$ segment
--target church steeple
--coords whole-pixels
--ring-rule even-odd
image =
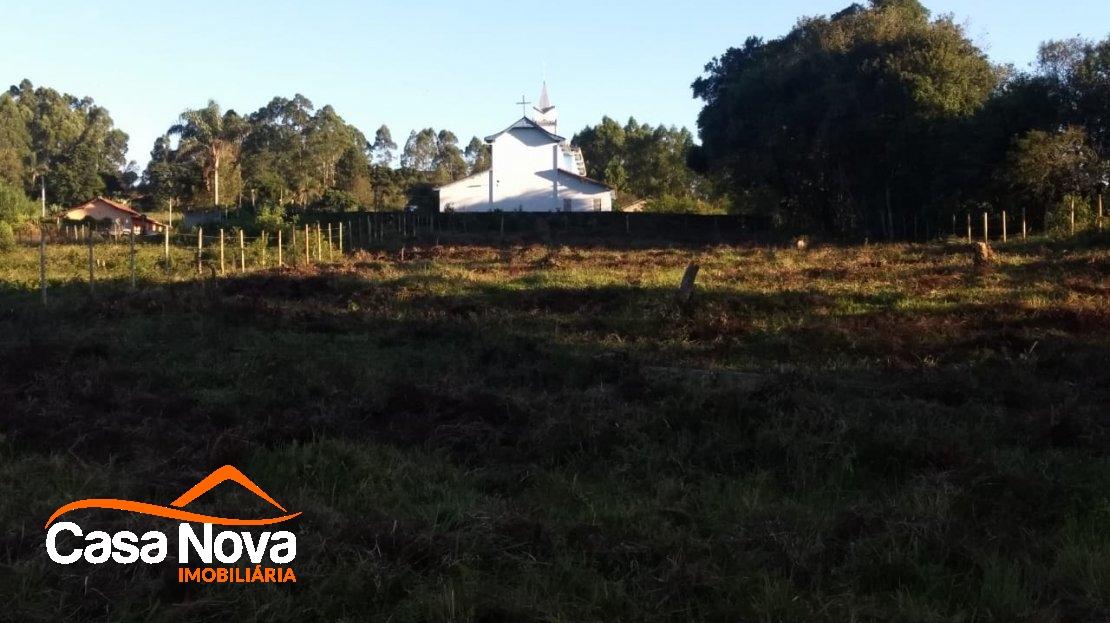
[[[538,103],[534,108],[537,114],[534,119],[536,123],[553,134],[557,134],[557,123],[558,117],[556,107],[551,104],[546,82],[544,80]]]

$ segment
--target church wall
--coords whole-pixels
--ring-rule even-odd
[[[562,153],[546,134],[533,129],[518,129],[501,134],[492,144],[493,182],[493,204],[490,206],[489,173],[462,180],[441,188],[439,206],[441,211],[450,210],[458,212],[500,210],[508,211],[549,212],[566,210],[569,202],[571,211],[610,211],[612,207],[612,192],[564,173],[559,175],[559,194],[555,197],[553,166],[557,163],[565,167]]]
[[[534,211],[553,211],[556,205],[551,184],[537,177],[538,173],[552,171],[554,151],[557,147],[545,134],[533,129],[508,131],[497,138],[493,144],[494,180],[494,209]]]
[[[476,211],[484,211],[488,210],[489,197],[488,192],[488,171],[472,178],[465,179],[440,189],[439,194],[439,208],[441,212],[451,210],[459,212]]]

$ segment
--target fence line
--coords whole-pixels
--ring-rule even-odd
[[[709,234],[718,239],[759,232],[750,228],[754,220],[742,216],[597,213],[382,213],[323,214],[313,222],[303,222],[303,234],[298,236],[299,226],[292,224],[275,229],[276,240],[268,230],[249,237],[242,228],[236,228],[239,248],[239,273],[248,272],[247,246],[257,247],[257,268],[270,268],[269,249],[276,245],[276,268],[286,268],[284,231],[289,230],[290,267],[298,266],[299,249],[303,251],[303,267],[325,262],[325,228],[328,263],[342,258],[350,252],[384,250],[398,244],[402,259],[409,243],[439,244],[441,235],[465,240],[473,236],[489,235],[503,241],[507,234],[518,236],[537,235],[548,241],[565,234],[618,235],[627,239],[650,238],[661,227],[688,233],[692,222],[702,237]],[[43,303],[47,302],[47,244],[67,241],[87,246],[88,287],[90,294],[95,293],[96,269],[95,247],[98,241],[121,244],[121,232],[106,233],[86,224],[51,223],[43,220],[39,230],[40,286]],[[221,227],[214,235],[197,226],[195,232],[164,230],[161,237],[164,250],[163,269],[169,273],[173,267],[172,248],[196,250],[197,274],[202,274],[207,256],[218,252],[219,274],[226,277],[226,231]],[[972,211],[965,211],[966,239],[970,244],[979,234],[984,242],[1008,244],[1011,218],[1005,209],[996,214],[982,210],[979,232],[972,226],[977,219]],[[136,246],[139,241],[130,226],[127,232],[130,289],[137,287]],[[942,217],[924,221],[925,237],[942,236]],[[1019,213],[1021,240],[1027,240],[1030,230],[1025,207]],[[1077,216],[1073,204],[1067,219],[1070,234],[1077,232]],[[1101,232],[1103,225],[1103,206],[1100,196],[1094,225]],[[963,237],[957,230],[958,213],[952,213],[950,235]],[[157,244],[157,234],[145,238]]]

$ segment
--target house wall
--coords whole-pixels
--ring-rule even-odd
[[[91,204],[65,212],[65,219],[78,221],[89,218],[99,221],[107,220],[111,222],[111,231],[126,233],[129,224],[133,226],[136,234],[142,235],[162,232],[162,228],[142,217],[132,215],[106,204],[98,202],[92,202]]]

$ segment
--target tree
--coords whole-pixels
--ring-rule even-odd
[[[641,124],[631,117],[623,127],[607,116],[596,126],[588,126],[574,136],[572,143],[582,150],[588,175],[615,187],[620,193],[647,199],[669,198],[666,204],[670,206],[691,206],[706,198],[700,191],[701,185],[696,174],[686,163],[694,146],[692,134],[686,129],[660,125],[653,128],[647,124]]]
[[[413,130],[407,140],[401,156],[401,167],[415,172],[428,173],[434,172],[438,152],[437,133],[431,128],[426,128],[419,131]]]
[[[1033,211],[1033,218],[1043,221],[1046,207],[1057,204],[1067,197],[1081,196],[1091,191],[1101,178],[1102,173],[1098,156],[1091,146],[1085,129],[1075,126],[1070,126],[1059,132],[1031,131],[1016,141],[1008,156],[1007,165],[1003,171],[1004,182],[1025,205]]]
[[[35,88],[29,80],[24,80],[0,96],[0,178],[20,187],[26,192],[37,194],[43,175],[47,176],[47,197],[53,203],[74,204],[104,193],[110,185],[122,192],[134,181],[125,158],[128,136],[116,128],[107,110],[95,104],[90,97],[79,98],[44,87]]]
[[[463,155],[471,175],[481,172],[489,170],[492,165],[491,147],[475,135],[467,145]]]
[[[183,111],[179,123],[171,127],[169,133],[181,137],[179,149],[183,157],[194,160],[200,167],[212,191],[213,205],[220,205],[220,173],[221,165],[236,157],[241,142],[249,131],[249,124],[232,109],[222,113],[219,106],[214,100],[210,100],[205,108]]]
[[[459,149],[457,135],[447,130],[441,130],[436,136],[433,166],[435,173],[435,182],[444,183],[461,179],[467,175],[468,166],[461,149]]]
[[[768,42],[754,37],[712,61],[692,86],[694,95],[706,102],[697,120],[703,145],[692,153],[690,161],[721,180],[741,209],[762,211],[784,222],[838,231],[872,229],[876,220],[888,235],[907,230],[906,223],[951,199],[937,181],[951,175],[952,154],[959,154],[961,134],[953,130],[979,112],[999,82],[1000,74],[948,16],[933,20],[917,0],[873,0],[867,8],[856,4],[830,17],[802,19],[788,35]]]
[[[29,167],[32,154],[32,142],[24,112],[14,98],[9,93],[2,93],[0,97],[0,181],[22,188],[27,185],[29,174]]]
[[[171,208],[193,189],[204,184],[195,174],[197,169],[182,161],[179,152],[172,147],[172,138],[167,134],[156,139],[147,168],[143,175],[143,182],[155,206],[166,206]]]
[[[1085,127],[1091,144],[1102,159],[1110,159],[1110,36],[1106,40],[1097,43],[1079,38],[1061,41],[1049,41],[1041,46],[1038,57],[1038,72],[1049,84],[1057,105],[1059,118],[1064,123]]]
[[[39,205],[28,198],[26,194],[20,189],[0,180],[0,223],[19,224],[34,217],[39,212]]]
[[[385,124],[376,129],[375,138],[371,148],[374,163],[380,166],[388,167],[392,165],[393,159],[393,152],[398,148],[397,144],[393,141],[390,130]]]

